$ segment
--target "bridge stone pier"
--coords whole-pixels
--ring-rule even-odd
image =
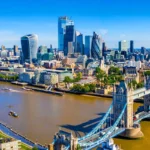
[[[68,146],[68,150],[76,150],[78,145],[78,140],[79,139],[75,138],[71,133],[70,136],[61,135],[58,133],[57,133],[54,138],[55,141],[57,141],[53,144],[49,145],[49,150],[64,150],[66,146],[67,148]]]
[[[135,128],[133,124],[133,106],[134,102],[133,97],[133,89],[131,88],[129,89],[126,84],[124,80],[122,80],[118,86],[117,84],[114,88],[113,97],[113,106],[114,122],[118,118],[125,104],[127,104],[127,107],[123,117],[123,120],[121,122],[121,126],[127,129],[120,135],[127,138],[138,138],[143,137],[143,133],[141,131],[140,126],[139,126]]]
[[[144,96],[144,110],[145,112],[149,112],[150,110],[150,93]],[[145,84],[146,90],[150,90],[150,78],[148,75],[145,79]]]

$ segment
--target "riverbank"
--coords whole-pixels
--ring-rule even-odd
[[[46,147],[41,145],[37,143],[35,143],[25,137],[24,137],[12,129],[6,125],[2,123],[0,123],[0,125],[1,137],[3,134],[3,137],[9,137],[13,138],[17,140],[20,140],[23,144],[24,148],[25,147],[33,149],[31,148],[36,147],[42,150],[46,150],[47,148]]]
[[[112,95],[108,95],[93,93],[88,93],[76,92],[68,90],[58,88],[54,88],[55,91],[58,91],[66,93],[80,95],[93,96],[99,97],[112,98]]]
[[[32,147],[29,147],[28,145],[21,143],[20,147],[21,145],[21,150],[32,150]],[[2,139],[9,138],[13,138],[9,136],[4,133],[0,130],[0,138],[4,138]]]
[[[110,98],[114,97],[111,95],[102,94],[92,93],[86,93],[76,92],[68,90],[58,88],[54,88],[54,91],[50,91],[44,90],[47,86],[42,85],[38,85],[28,84],[17,82],[6,81],[6,80],[4,81],[0,80],[2,82],[7,82],[17,86],[22,86],[26,85],[26,87],[33,90],[34,91],[45,93],[56,95],[64,96],[63,95],[63,93],[67,93],[72,94],[81,95],[92,96],[99,97]]]

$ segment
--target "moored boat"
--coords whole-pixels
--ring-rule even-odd
[[[18,116],[19,115],[15,112],[14,111],[10,111],[9,114],[9,115],[17,118]]]

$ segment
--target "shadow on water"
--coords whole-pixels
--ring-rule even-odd
[[[136,103],[143,104],[144,102],[144,100],[142,99],[137,99],[133,101]]]
[[[64,125],[60,125],[60,127],[61,127],[68,130],[73,133],[74,133],[76,137],[81,137],[81,134],[79,133],[83,133],[84,135],[88,133],[94,128],[95,128],[97,124],[98,124],[105,114],[106,113],[98,113],[97,115],[101,116],[96,118],[85,122],[77,125],[70,125],[68,124]]]

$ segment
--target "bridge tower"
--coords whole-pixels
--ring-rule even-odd
[[[146,95],[144,97],[144,111],[148,112],[149,110],[150,112],[150,94]],[[146,77],[145,78],[145,86],[146,90],[150,90],[150,77],[148,76]]]
[[[133,104],[132,93],[132,89],[129,89],[126,84],[124,80],[122,80],[118,86],[117,84],[114,88],[113,99],[113,109],[114,117],[114,121],[116,121],[119,116],[125,105],[126,104],[127,104],[127,108],[123,117],[123,120],[122,121],[125,128],[131,128],[133,125]]]

